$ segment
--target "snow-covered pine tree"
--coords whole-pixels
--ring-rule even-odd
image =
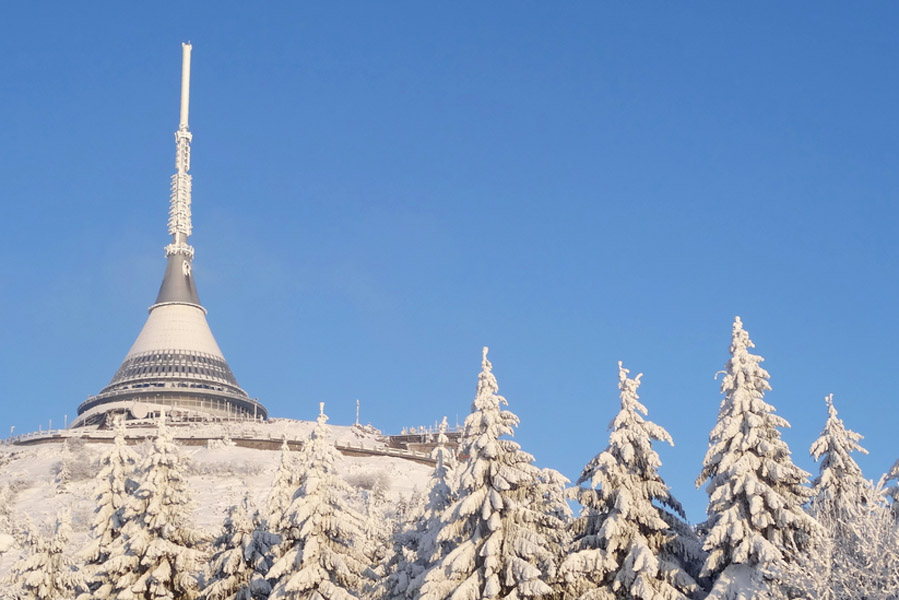
[[[31,526],[25,530],[25,542],[26,552],[23,558],[13,566],[9,574],[10,596],[16,600],[70,600],[86,589],[84,578],[67,548],[72,535],[70,514],[66,508],[57,514],[53,535],[45,538]]]
[[[890,500],[890,507],[897,524],[899,524],[899,459],[883,477],[882,482],[885,488],[885,494]]]
[[[57,493],[65,493],[71,480],[71,470],[72,456],[70,444],[68,438],[64,438],[62,447],[60,453],[60,461],[55,480]]]
[[[738,316],[733,325],[730,353],[721,387],[724,398],[721,403],[717,422],[711,432],[703,467],[696,483],[697,488],[706,482],[708,495],[707,520],[701,528],[705,534],[703,548],[709,552],[701,574],[715,582],[709,599],[751,598],[750,585],[759,585],[762,578],[785,561],[793,561],[817,529],[817,524],[802,508],[813,494],[806,484],[810,475],[792,463],[788,446],[781,438],[779,428],[790,426],[787,421],[774,413],[774,407],[764,401],[764,393],[770,389],[768,372],[760,366],[763,358],[748,352],[754,345]],[[734,570],[725,577],[721,575],[733,566]],[[777,581],[769,588],[776,591]]]
[[[0,533],[11,534],[12,530],[12,525],[11,520],[13,503],[15,499],[15,494],[12,486],[9,482],[0,486]]]
[[[466,418],[459,453],[467,459],[457,468],[456,486],[458,497],[443,513],[437,544],[447,543],[451,549],[428,568],[420,592],[420,600],[490,600],[496,598],[544,598],[555,593],[546,580],[556,567],[559,551],[552,543],[553,532],[568,525],[559,521],[558,511],[548,510],[541,484],[543,473],[532,464],[534,457],[522,451],[517,443],[501,437],[512,436],[519,421],[517,416],[501,407],[508,402],[498,394],[498,385],[484,347],[481,372],[471,414]]]
[[[408,508],[407,513],[410,517],[410,519],[424,511],[427,500],[422,491],[416,486],[414,486],[408,498]],[[452,481],[452,476],[448,478]]]
[[[265,577],[271,566],[271,550],[279,541],[279,537],[268,531],[258,510],[255,510],[248,491],[240,503],[229,507],[220,536],[213,542],[214,554],[211,560],[211,575],[206,586],[199,595],[202,600],[260,600],[268,598],[272,587]]]
[[[272,600],[353,600],[359,598],[364,584],[363,573],[369,566],[369,560],[358,546],[363,539],[363,519],[345,500],[351,493],[350,486],[338,476],[336,464],[339,459],[338,451],[329,440],[322,403],[317,423],[301,454],[300,475],[302,483],[295,493],[284,518],[286,525],[283,541],[284,553],[276,561],[266,577],[273,582]]]
[[[292,498],[300,483],[296,461],[295,453],[291,452],[285,434],[282,438],[281,452],[279,466],[275,474],[267,501],[266,516],[270,530],[277,534],[282,534],[287,525],[283,521],[286,512],[290,506]]]
[[[387,557],[389,550],[389,543],[393,528],[393,515],[388,514],[388,506],[387,489],[382,476],[374,477],[371,490],[362,490],[364,525],[364,534],[366,542],[365,554],[376,564],[381,564]]]
[[[787,571],[792,585],[810,598],[829,600],[864,596],[865,580],[872,579],[869,569],[873,563],[866,554],[871,542],[866,526],[877,499],[872,484],[864,479],[861,470],[850,454],[854,452],[868,453],[860,444],[861,435],[845,428],[842,420],[838,418],[832,393],[825,398],[828,410],[828,417],[821,435],[811,444],[810,455],[820,464],[819,473],[812,485],[814,496],[809,505],[809,512],[819,522],[820,530],[806,550]]]
[[[813,456],[817,448],[828,448],[822,456],[821,476],[816,479],[815,491],[819,491],[809,507],[820,525],[821,532],[814,539],[814,545],[789,573],[803,584],[800,588],[808,597],[817,600],[893,600],[899,597],[899,530],[890,509],[885,475],[876,485],[862,477],[861,471],[849,455],[851,451],[865,451],[858,444],[862,436],[845,429],[829,400],[830,417],[820,439],[812,447]],[[827,480],[836,483],[829,491],[824,487]],[[837,455],[840,459],[828,460],[828,454]],[[829,474],[825,474],[825,459],[827,461]]]
[[[859,508],[855,514],[841,514],[837,511],[818,511],[817,518],[821,532],[813,537],[812,544],[796,560],[783,568],[784,580],[788,579],[793,597],[811,600],[894,600],[899,597],[899,541],[896,528],[884,500],[884,489],[879,485],[872,489],[873,502]]]
[[[661,462],[652,445],[652,441],[673,442],[667,430],[644,418],[647,412],[637,393],[642,373],[631,379],[619,361],[619,384],[621,408],[611,425],[609,445],[586,465],[579,480],[575,493],[583,509],[574,522],[572,551],[563,563],[562,570],[569,596],[586,600],[674,600],[694,597],[700,590],[693,576],[702,558],[698,540],[686,521],[682,506],[672,495],[658,472]]]
[[[97,489],[95,514],[91,528],[91,537],[79,555],[86,563],[85,570],[92,587],[98,587],[104,582],[97,580],[94,576],[109,557],[113,544],[119,537],[123,522],[123,513],[128,496],[136,487],[133,479],[138,458],[137,454],[129,447],[125,438],[126,432],[124,420],[120,415],[114,422],[114,442],[107,452],[100,458],[96,482]]]
[[[883,477],[874,488],[875,501],[871,503],[870,508],[865,514],[865,519],[859,527],[860,537],[865,540],[865,555],[868,561],[864,572],[859,574],[862,581],[866,600],[881,598],[892,600],[899,599],[899,526],[894,519],[887,498]]]
[[[31,517],[28,513],[21,513],[13,529],[12,533],[18,545],[23,548],[28,546],[32,533],[36,532],[36,526]]]
[[[13,525],[13,510],[16,494],[14,488],[9,482],[0,486],[0,559],[4,553],[11,552],[16,545],[15,533],[15,529]],[[0,460],[0,475],[4,474],[5,467],[4,463]]]
[[[151,450],[144,460],[138,474],[138,487],[128,498],[122,514],[124,519],[119,537],[110,550],[110,556],[98,574],[106,583],[93,593],[97,599],[114,598],[118,600],[147,599],[167,599],[188,600],[196,597],[198,590],[196,575],[201,569],[202,552],[197,549],[208,541],[204,534],[190,527],[191,498],[183,472],[183,460],[171,432],[165,422],[165,415],[161,414],[158,421],[158,431]]]
[[[437,536],[441,527],[441,515],[455,498],[453,487],[453,472],[455,461],[452,451],[448,448],[447,421],[445,416],[438,429],[437,444],[430,454],[435,461],[435,466],[427,488],[427,498],[423,511],[415,515],[393,536],[393,553],[390,557],[385,569],[388,575],[383,581],[379,596],[390,599],[415,598],[423,582],[423,575],[429,565],[438,561],[444,553],[442,546],[437,544]],[[416,500],[410,498],[410,504],[417,504]]]
[[[414,517],[413,509],[410,500],[410,496],[400,494],[398,499],[395,504],[395,508],[393,524],[391,535],[394,535],[405,527],[407,523],[413,521]]]
[[[437,538],[441,525],[441,516],[457,497],[455,479],[457,462],[452,450],[448,447],[447,420],[444,416],[439,426],[437,444],[430,454],[435,461],[435,466],[427,487],[425,503],[420,519],[419,540],[416,544],[418,558],[424,564],[435,561],[445,554],[446,547],[439,544]]]
[[[833,402],[833,393],[824,398],[828,409],[828,418],[821,434],[811,446],[810,453],[816,462],[820,463],[819,474],[812,483],[812,488],[815,494],[811,501],[812,515],[818,515],[823,511],[833,511],[837,516],[850,515],[857,512],[858,507],[869,505],[874,499],[872,483],[864,479],[861,469],[851,456],[851,452],[869,453],[860,445],[861,435],[853,431],[846,429],[838,414]]]
[[[537,499],[534,506],[537,513],[548,515],[550,523],[557,523],[559,527],[543,527],[543,533],[550,547],[555,550],[554,556],[546,556],[539,566],[544,575],[544,581],[554,589],[553,598],[563,598],[566,594],[566,586],[560,568],[571,545],[572,538],[570,526],[573,514],[569,503],[570,497],[568,487],[571,481],[552,468],[542,468],[534,490]]]

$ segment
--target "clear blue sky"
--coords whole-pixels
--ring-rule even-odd
[[[73,415],[78,404],[108,383],[146,318],[163,273],[169,186],[177,126],[181,41],[194,43],[192,81],[195,276],[213,330],[241,385],[278,416],[310,419],[324,400],[334,423],[349,424],[360,398],[363,419],[387,432],[468,414],[483,345],[488,345],[502,391],[521,420],[517,438],[542,466],[554,466],[572,479],[607,440],[607,425],[618,409],[616,361],[645,374],[641,394],[653,420],[670,430],[677,447],[660,449],[664,476],[696,522],[703,516],[707,496],[693,488],[720,400],[715,373],[725,364],[733,316],[741,315],[772,375],[769,400],[794,427],[784,434],[801,466],[814,469],[807,450],[826,418],[824,396],[832,391],[846,425],[864,434],[872,455],[859,459],[868,476],[875,479],[899,457],[897,395],[897,194],[899,190],[899,5],[894,3],[782,2],[739,3],[599,2],[411,2],[271,3],[259,9],[244,2],[98,3],[7,3],[0,11],[0,178],[3,212],[0,257],[0,432],[26,432]]]

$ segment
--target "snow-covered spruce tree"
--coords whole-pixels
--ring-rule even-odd
[[[5,553],[11,551],[15,544],[15,539],[11,520],[12,504],[14,498],[9,483],[0,487],[0,558]]]
[[[84,578],[67,549],[72,533],[70,516],[67,509],[63,509],[57,516],[53,535],[45,538],[31,526],[25,533],[26,555],[12,567],[9,579],[11,585],[10,596],[17,600],[70,600],[86,589]]]
[[[874,488],[875,501],[871,505],[864,522],[859,528],[860,536],[867,540],[866,553],[869,563],[865,572],[859,576],[863,579],[868,600],[879,598],[894,600],[899,599],[899,526],[894,519],[887,501],[887,494],[882,477]]]
[[[861,470],[850,454],[855,451],[868,453],[859,443],[863,436],[847,429],[838,417],[832,394],[825,398],[829,415],[821,434],[810,447],[811,456],[820,463],[819,472],[812,485],[814,496],[809,505],[809,512],[819,523],[820,529],[809,546],[785,572],[790,578],[793,587],[802,591],[807,597],[823,600],[835,600],[844,598],[869,597],[865,594],[866,582],[874,579],[869,569],[874,564],[867,550],[872,547],[871,532],[866,530],[877,500],[872,484],[864,479]]]
[[[456,458],[448,444],[449,439],[446,435],[447,421],[444,415],[439,428],[437,444],[430,454],[435,461],[435,466],[427,487],[424,508],[419,520],[420,525],[416,552],[422,564],[434,562],[444,555],[447,548],[438,544],[437,537],[441,523],[441,516],[457,497],[456,488]]]
[[[374,478],[371,490],[362,490],[362,501],[364,521],[364,537],[366,544],[364,552],[374,563],[379,565],[386,560],[389,551],[391,535],[394,527],[394,515],[388,511],[387,487],[384,482],[384,477],[379,476]]]
[[[407,528],[408,524],[415,522],[424,509],[423,500],[417,486],[413,486],[413,489],[407,494],[400,494],[398,499],[395,504],[392,535],[394,535]]]
[[[822,432],[810,448],[810,454],[819,464],[819,474],[812,483],[812,488],[815,494],[811,501],[812,514],[818,514],[822,511],[835,511],[840,515],[851,515],[860,506],[869,505],[874,499],[872,483],[864,479],[861,469],[851,456],[852,452],[868,453],[859,443],[862,438],[860,434],[846,429],[838,414],[833,402],[833,393],[824,398],[828,408],[828,418]]]
[[[272,587],[265,577],[271,566],[271,550],[279,542],[279,538],[267,530],[259,511],[254,508],[248,491],[240,503],[229,507],[220,536],[213,542],[214,554],[211,561],[211,577],[199,596],[204,600],[258,600],[268,598]]]
[[[64,493],[68,490],[68,486],[71,480],[71,472],[72,454],[68,438],[65,438],[60,452],[60,461],[55,479],[56,487],[56,494]]]
[[[558,517],[559,511],[548,509],[542,484],[544,475],[533,463],[533,457],[522,451],[517,443],[501,437],[513,435],[519,420],[513,413],[500,407],[508,402],[498,394],[498,385],[484,347],[481,372],[471,414],[466,418],[460,446],[460,455],[466,457],[457,469],[456,486],[458,497],[443,513],[436,542],[452,548],[428,568],[420,592],[420,600],[488,600],[496,598],[517,599],[551,597],[555,592],[547,582],[554,574],[561,559],[560,549],[552,543],[554,532],[567,526]]]
[[[446,508],[454,497],[453,482],[453,476],[457,463],[453,450],[448,445],[450,440],[447,435],[448,425],[445,415],[438,426],[438,433],[435,447],[431,452],[430,457],[436,462],[428,485],[424,510],[436,515]]]
[[[620,411],[612,422],[609,446],[588,463],[578,481],[579,486],[586,483],[590,486],[576,488],[576,497],[584,509],[572,525],[573,536],[572,551],[563,563],[562,570],[570,597],[593,600],[639,599],[644,600],[682,600],[696,596],[700,590],[693,576],[702,560],[698,540],[686,521],[682,506],[672,495],[658,472],[661,462],[652,445],[652,441],[674,442],[666,430],[643,417],[648,413],[636,394],[642,373],[631,379],[619,361]]]
[[[416,515],[423,511],[424,511],[427,500],[422,491],[416,486],[414,486],[409,496],[408,503],[409,507],[407,511],[407,515]],[[448,480],[452,481],[454,479],[450,475]]]
[[[555,549],[555,556],[539,565],[544,575],[543,580],[555,590],[551,598],[564,598],[567,592],[560,567],[571,545],[572,538],[570,526],[573,514],[569,502],[570,498],[569,491],[570,480],[554,469],[544,467],[540,472],[533,491],[536,498],[533,510],[547,522],[559,525],[543,527],[541,532],[551,548]]]
[[[350,486],[338,476],[336,464],[339,458],[338,452],[329,439],[322,404],[318,421],[301,453],[300,472],[301,486],[296,491],[284,518],[286,525],[283,542],[284,553],[276,561],[266,576],[273,583],[272,600],[350,600],[359,598],[364,584],[363,573],[369,566],[369,559],[359,547],[359,542],[363,540],[363,519],[345,500],[351,493]]]
[[[730,349],[731,357],[727,363],[721,387],[724,398],[721,403],[717,422],[710,434],[709,446],[701,473],[696,482],[697,487],[707,482],[708,495],[707,520],[700,528],[704,533],[704,549],[709,552],[701,576],[710,578],[714,584],[709,599],[730,599],[758,597],[758,589],[764,589],[764,579],[785,562],[792,562],[818,528],[814,520],[802,508],[813,494],[806,484],[810,475],[792,463],[789,447],[781,438],[779,428],[790,426],[787,421],[774,413],[774,407],[764,401],[764,393],[770,390],[767,371],[760,366],[763,358],[748,352],[754,345],[738,316],[734,322]],[[774,594],[785,585],[774,578],[768,587]]]
[[[856,526],[856,537],[862,541],[864,552],[864,565],[860,572],[856,574],[856,589],[865,590],[865,600],[885,599],[892,600],[899,599],[899,520],[896,513],[899,490],[896,485],[888,489],[887,484],[890,478],[899,479],[899,462],[888,473],[881,478],[873,489],[874,500],[862,514],[861,522]],[[892,505],[888,499],[893,496]]]
[[[292,498],[300,483],[296,463],[295,453],[291,452],[285,435],[282,439],[281,452],[279,466],[275,474],[267,502],[266,515],[269,527],[274,532],[280,535],[285,528],[284,515],[290,506]]]
[[[138,459],[137,455],[127,444],[125,437],[126,431],[123,418],[119,417],[115,420],[114,429],[115,435],[113,444],[99,460],[99,470],[96,477],[97,492],[95,514],[91,528],[91,537],[79,555],[86,563],[85,570],[92,587],[99,587],[103,582],[93,577],[109,557],[113,544],[119,537],[123,522],[123,513],[128,496],[136,487],[133,477]]]
[[[15,494],[12,485],[9,483],[0,486],[0,534],[12,534],[12,522],[11,520],[13,503],[15,499]]]
[[[109,558],[97,574],[106,583],[93,593],[94,598],[114,598],[118,600],[147,599],[189,599],[197,597],[198,585],[195,575],[200,571],[202,554],[197,548],[207,541],[205,534],[190,527],[191,498],[183,472],[183,460],[171,432],[165,422],[165,415],[161,414],[158,421],[158,431],[151,450],[142,463],[138,474],[137,489],[129,496],[122,512],[123,520],[119,539],[113,543]]]
[[[443,555],[446,542],[442,546],[437,543],[437,536],[441,527],[440,517],[454,499],[453,478],[455,459],[451,450],[447,447],[448,439],[446,435],[447,421],[445,416],[439,427],[436,445],[430,455],[435,461],[435,466],[427,488],[427,499],[423,511],[412,518],[393,537],[393,550],[385,569],[389,575],[382,580],[382,589],[377,593],[380,597],[392,599],[415,598],[423,582],[423,575],[429,565],[438,561]]]
[[[899,460],[894,464],[891,468],[883,477],[882,481],[885,488],[885,494],[890,500],[891,510],[898,525],[899,523]]]
[[[789,578],[791,591],[798,592],[792,596],[815,600],[894,600],[899,598],[899,539],[888,508],[883,501],[883,488],[879,486],[873,488],[873,502],[860,508],[855,515],[841,515],[836,511],[823,511],[816,515],[822,531],[813,537],[812,543],[795,563],[786,564],[783,570],[785,578]]]

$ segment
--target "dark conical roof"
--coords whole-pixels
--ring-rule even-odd
[[[169,255],[166,269],[160,289],[156,299],[156,304],[171,303],[186,303],[201,306],[193,276],[191,262],[187,256],[181,253]]]

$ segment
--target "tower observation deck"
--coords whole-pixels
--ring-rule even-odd
[[[110,383],[95,396],[91,396],[79,406],[77,419],[71,423],[73,427],[102,424],[110,413],[124,414],[129,418],[141,419],[164,410],[166,414],[192,420],[223,418],[267,418],[267,410],[255,399],[251,399],[239,385],[213,336],[206,319],[206,311],[198,297],[192,266],[194,250],[187,242],[191,232],[191,202],[190,145],[192,138],[188,125],[190,62],[192,45],[183,43],[180,122],[176,134],[176,171],[172,178],[168,229],[173,241],[165,247],[167,265],[156,301],[150,308],[146,323]]]

